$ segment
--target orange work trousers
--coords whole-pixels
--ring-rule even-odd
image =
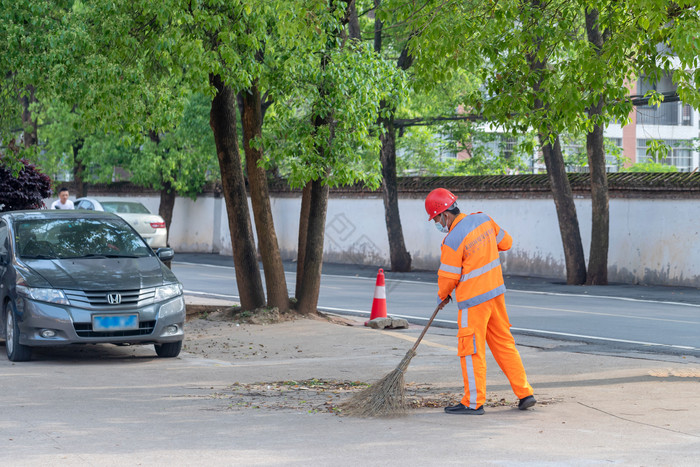
[[[515,346],[514,339],[510,331],[510,324],[506,309],[504,295],[502,294],[494,298],[467,310],[459,310],[458,325],[458,353],[460,359],[464,382],[465,392],[461,402],[465,406],[475,409],[483,405],[486,398],[486,368],[485,348],[487,343],[497,363],[508,379],[512,389],[516,396],[521,399],[533,394],[533,390],[528,382],[519,352]],[[462,327],[466,320],[467,327]]]

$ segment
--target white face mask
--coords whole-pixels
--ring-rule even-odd
[[[443,214],[441,214],[440,217],[440,221],[435,223],[435,226],[437,230],[441,233],[445,234],[449,233],[449,227],[442,225],[441,220],[442,222]]]

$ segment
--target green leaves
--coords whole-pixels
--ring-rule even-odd
[[[404,88],[402,74],[391,64],[378,57],[368,45],[346,45],[339,49],[335,48],[315,55],[290,57],[271,90],[277,104],[266,115],[265,143],[268,153],[268,165],[277,164],[293,186],[302,186],[309,181],[321,178],[332,187],[362,181],[375,188],[380,183],[379,140],[380,129],[377,125],[381,101],[399,101],[402,97]],[[319,120],[327,123],[318,126]]]
[[[5,141],[22,130],[18,96],[29,84],[36,88],[39,135],[44,150],[35,151],[36,162],[52,171],[69,169],[75,141],[83,141],[82,157],[94,159],[96,172],[117,154],[104,146],[122,145],[144,158],[134,169],[148,183],[150,173],[163,172],[173,182],[186,179],[195,166],[188,163],[209,164],[210,150],[207,104],[214,93],[209,84],[209,74],[219,74],[237,92],[256,82],[274,104],[268,109],[263,138],[255,143],[267,149],[268,166],[277,165],[298,185],[322,176],[330,185],[360,180],[378,182],[378,119],[394,107],[402,117],[452,115],[458,108],[467,113],[482,113],[490,122],[515,135],[533,131],[580,134],[596,123],[625,120],[630,112],[629,87],[641,74],[654,80],[670,70],[682,100],[700,107],[700,58],[700,21],[693,1],[629,0],[614,3],[591,0],[541,2],[465,0],[460,2],[426,1],[421,8],[402,0],[383,0],[375,16],[386,23],[383,46],[385,58],[377,56],[369,46],[350,45],[341,34],[347,2],[340,0],[161,0],[98,0],[51,2],[47,0],[1,0],[0,68],[7,71],[0,84],[0,130]],[[598,10],[598,25],[606,40],[601,47],[593,47],[586,36],[585,11]],[[395,59],[408,41],[413,60],[409,75],[396,71]],[[423,155],[416,145],[429,139],[421,129],[406,130],[413,142],[403,146]],[[602,98],[606,104],[601,116],[590,117],[586,111]],[[374,18],[361,17],[364,38],[373,35]],[[150,130],[163,137],[157,149],[151,148],[146,136]],[[375,2],[359,1],[358,11],[369,11]],[[200,101],[197,115],[191,114],[192,99]],[[173,156],[175,163],[156,162]]]
[[[593,124],[607,124],[613,121],[625,122],[632,108],[628,98],[631,86],[641,74],[653,79],[671,71],[683,101],[699,106],[698,94],[700,74],[696,71],[700,46],[700,18],[692,0],[673,3],[656,0],[629,0],[622,2],[604,2],[592,0],[540,2],[536,1],[500,0],[496,2],[460,2],[461,9],[438,0],[426,2],[420,12],[399,9],[404,21],[425,21],[420,32],[412,38],[411,45],[418,58],[414,67],[416,72],[435,83],[449,79],[451,71],[467,68],[474,71],[482,82],[484,92],[468,94],[464,106],[481,110],[486,119],[508,131],[519,133],[531,128],[546,135],[564,133],[579,134],[590,130]],[[585,12],[597,12],[597,26],[603,40],[595,46],[587,35]],[[590,116],[588,112],[603,98],[603,113]]]

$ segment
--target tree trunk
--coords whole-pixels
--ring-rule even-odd
[[[609,235],[609,202],[604,143],[604,129],[602,123],[596,122],[593,128],[587,135],[587,153],[590,172],[592,212],[592,221],[591,242],[588,267],[587,284],[592,285],[608,285],[607,271],[608,265]],[[604,44],[604,38],[599,28],[599,18],[598,9],[586,10],[586,26],[588,39],[599,55]],[[594,120],[601,116],[604,103],[602,95],[596,105],[588,109],[589,119]]]
[[[232,242],[235,271],[242,309],[251,310],[264,306],[265,300],[256,253],[249,213],[245,184],[238,144],[236,125],[236,99],[230,87],[224,83],[220,75],[211,74],[210,81],[217,91],[210,110],[210,125],[213,131],[221,175],[224,198],[226,203],[230,231]]]
[[[37,127],[37,122],[32,117],[30,106],[36,102],[34,86],[28,84],[24,94],[20,96],[20,103],[22,107],[22,115],[21,115],[23,130],[23,137],[24,147],[27,148],[38,144]]]
[[[323,253],[325,226],[329,188],[321,179],[311,181],[308,224],[304,260],[301,292],[298,297],[298,312],[305,314],[315,314],[319,295],[323,260]]]
[[[385,133],[380,137],[382,146],[380,151],[383,177],[382,182],[382,187],[385,212],[385,219],[390,249],[391,270],[395,272],[409,272],[411,268],[411,254],[406,250],[399,211],[396,166],[396,151],[395,144],[396,132],[393,122],[393,110],[390,116],[381,120]]]
[[[539,129],[538,134],[541,145],[557,213],[565,258],[567,285],[583,285],[586,280],[586,267],[576,210],[569,180],[567,175],[560,144],[559,134],[545,133]],[[548,110],[540,96],[541,91],[541,78],[539,77],[531,84],[534,95],[533,109],[536,113]],[[546,66],[546,62],[538,58],[536,49],[526,55],[530,69],[536,74],[543,72]],[[531,0],[531,5],[536,9],[544,8],[540,0]],[[551,143],[550,136],[555,136],[554,144]]]
[[[289,296],[271,209],[266,170],[257,164],[263,157],[263,150],[252,146],[251,141],[256,138],[260,138],[262,133],[262,118],[261,95],[256,83],[241,93],[242,100],[241,113],[244,147],[249,186],[259,247],[264,270],[267,293],[267,302],[269,307],[276,307],[282,312],[287,312],[289,308]]]
[[[348,4],[348,34],[350,38],[356,40],[361,41],[361,32],[358,15],[357,11],[356,0],[351,0]]]
[[[374,0],[375,13],[374,34],[374,39],[373,48],[376,53],[381,53],[382,47],[382,34],[383,22],[377,18],[376,13],[377,9],[381,6],[381,0]]]
[[[591,132],[587,133],[587,153],[590,171],[592,214],[592,221],[591,242],[588,268],[587,285],[608,285],[607,275],[609,242],[609,203],[607,174],[605,169],[604,130],[602,125],[596,124]],[[599,115],[602,107],[602,97],[600,103],[589,111],[589,115]]]
[[[328,200],[329,186],[324,183],[325,177],[310,181],[310,188],[306,235],[306,240],[304,251],[302,278],[301,284],[297,283],[297,308],[300,313],[309,314],[317,313],[317,304],[319,295],[322,269],[325,226]],[[341,22],[341,27],[329,32],[326,51],[320,57],[320,70],[325,70],[330,62],[332,50],[338,46],[343,47],[346,39],[344,29],[353,11],[348,8],[354,0],[345,0],[346,7],[345,14]],[[323,127],[328,127],[328,139],[332,141],[335,134],[334,110],[330,109],[315,116],[313,120],[313,125],[317,136]],[[333,83],[321,82],[318,86],[319,99],[322,103],[329,93],[328,87]],[[315,150],[320,160],[325,160],[326,155],[322,146],[316,145]],[[329,10],[334,13],[338,6],[335,2],[329,0]],[[330,38],[334,36],[341,39],[340,43]],[[300,219],[300,228],[304,220]]]
[[[176,199],[176,193],[169,182],[163,182],[164,186],[160,191],[160,198],[158,214],[163,218],[166,226],[166,245],[169,245],[169,237],[175,201]],[[171,260],[163,262],[167,267],[171,269]]]
[[[161,172],[160,177],[160,181],[162,186],[160,190],[160,199],[158,213],[164,220],[166,227],[168,236],[169,236],[175,201],[177,193],[174,189],[170,180],[166,179]],[[148,134],[151,141],[157,145],[159,145],[161,141],[160,134],[154,130],[149,130]],[[168,240],[166,236],[166,245]]]
[[[565,257],[567,284],[572,285],[581,285],[585,283],[586,277],[585,261],[576,210],[570,184],[565,170],[565,166],[558,135],[553,146],[546,135],[539,134],[540,141],[556,208]]]
[[[171,186],[170,182],[164,181],[163,186],[160,191],[160,198],[158,214],[164,219],[166,225],[168,238],[167,236],[166,240],[169,245],[169,237],[175,202],[177,194],[175,190]]]
[[[300,216],[298,240],[297,263],[296,277],[295,296],[297,299],[301,296],[303,288],[303,276],[309,221],[310,214],[311,194],[312,182],[308,182],[303,189]]]
[[[81,138],[76,141],[72,144],[73,158],[73,166],[72,168],[74,185],[76,190],[75,197],[86,197],[88,193],[88,183],[84,181],[85,169],[86,169],[79,155],[85,141]]]
[[[396,130],[394,124],[395,108],[389,108],[386,103],[382,101],[380,115],[387,111],[388,117],[379,119],[384,131],[380,138],[381,143],[380,156],[382,167],[382,189],[385,212],[385,217],[390,253],[391,270],[395,272],[409,272],[411,268],[411,256],[406,248],[399,211],[396,166]],[[374,48],[376,53],[381,53],[382,41],[382,23],[379,19],[375,19],[374,38]],[[412,63],[412,59],[407,47],[404,47],[397,62],[397,67],[403,70],[408,69]],[[374,4],[377,9],[381,0],[374,0]]]

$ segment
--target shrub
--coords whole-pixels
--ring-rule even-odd
[[[21,169],[17,172],[8,164],[2,159],[0,159],[0,212],[27,209],[38,209],[44,207],[43,199],[47,198],[52,195],[51,186],[51,181],[48,176],[40,172],[34,165],[23,159],[21,161]]]

